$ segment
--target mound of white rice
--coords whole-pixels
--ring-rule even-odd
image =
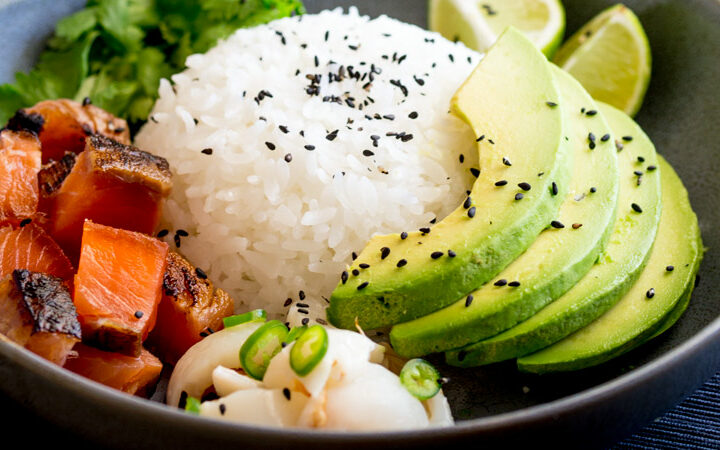
[[[352,9],[346,14],[341,9],[280,20],[265,26],[241,30],[203,55],[188,57],[187,70],[163,82],[151,119],[135,140],[139,147],[169,159],[174,175],[174,188],[163,215],[169,242],[192,261],[235,298],[238,311],[264,307],[272,317],[284,317],[293,303],[292,323],[307,318],[324,322],[324,307],[354,251],[359,252],[373,234],[417,229],[442,218],[458,206],[474,178],[469,169],[477,166],[477,157],[471,129],[448,112],[450,99],[478,62],[481,55],[437,35],[387,17],[371,20]]]

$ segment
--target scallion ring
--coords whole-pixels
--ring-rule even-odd
[[[250,335],[241,348],[239,354],[242,367],[248,375],[255,379],[262,381],[270,361],[275,355],[281,351],[283,342],[286,338],[288,334],[288,329],[283,323],[277,320],[271,320],[263,325]]]

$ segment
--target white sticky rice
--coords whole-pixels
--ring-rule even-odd
[[[167,238],[173,249],[177,230],[187,231],[179,250],[235,299],[238,312],[264,307],[271,317],[282,318],[292,309],[289,320],[295,323],[306,317],[324,323],[324,306],[354,252],[359,252],[373,234],[414,230],[441,219],[461,203],[474,178],[469,170],[478,164],[471,128],[449,113],[450,99],[481,58],[477,53],[420,28],[386,17],[370,20],[351,8],[347,14],[339,9],[276,21],[264,26],[240,30],[207,53],[188,57],[187,70],[161,83],[160,94],[149,121],[135,140],[139,147],[169,159],[174,175],[174,188],[164,210],[164,226],[171,231]]]

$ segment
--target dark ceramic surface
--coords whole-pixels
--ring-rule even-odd
[[[645,105],[637,118],[663,155],[673,164],[688,187],[708,251],[700,271],[700,281],[687,312],[674,328],[650,343],[603,366],[570,374],[538,377],[519,374],[511,362],[473,370],[441,369],[453,381],[445,388],[459,423],[455,428],[434,431],[363,436],[351,434],[320,434],[236,426],[186,416],[157,404],[119,394],[76,377],[16,348],[0,343],[0,387],[8,396],[4,414],[14,416],[3,427],[21,427],[23,422],[33,422],[31,439],[35,444],[65,442],[95,444],[128,448],[148,447],[191,448],[242,445],[269,447],[310,446],[327,449],[352,446],[411,447],[465,443],[484,444],[538,443],[544,441],[559,446],[582,443],[584,447],[605,447],[661,415],[720,369],[720,298],[713,292],[720,279],[720,233],[714,225],[720,222],[720,206],[716,194],[720,189],[720,179],[716,175],[720,165],[720,3],[715,0],[629,0],[624,2],[637,12],[649,36],[653,52],[653,76]],[[28,68],[36,56],[56,20],[84,3],[80,0],[46,0],[0,1],[0,81],[8,80],[15,70]],[[423,26],[426,20],[425,0],[362,1],[305,0],[310,11],[336,5],[360,4],[360,11],[372,14],[385,13]],[[568,30],[572,32],[613,1],[599,0],[564,0],[568,15]]]

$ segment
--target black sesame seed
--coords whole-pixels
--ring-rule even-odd
[[[309,305],[304,303],[298,303],[295,305],[299,308],[309,308]]]
[[[525,191],[529,191],[531,189],[531,185],[529,183],[525,182],[522,182],[518,184],[519,187]]]
[[[162,238],[168,235],[169,234],[169,230],[165,229],[158,231],[157,236],[158,238]]]
[[[342,284],[346,284],[349,275],[347,271],[343,271],[341,274],[341,278]]]
[[[647,171],[654,171],[658,168],[654,165],[651,165],[647,167]]]
[[[203,279],[207,279],[208,277],[206,273],[201,269],[196,267],[195,272],[198,278]]]
[[[466,209],[470,208],[472,204],[472,200],[471,197],[467,197],[463,204],[463,207]]]
[[[459,161],[461,164],[465,162],[464,161],[465,158],[463,154],[460,154],[459,157]]]
[[[638,156],[637,159],[638,162],[643,163],[645,162],[645,158],[642,156]]]
[[[211,148],[206,148],[202,150],[201,153],[207,155],[212,155],[213,153],[213,149]]]
[[[508,184],[507,180],[501,180],[494,183],[496,184],[494,185],[499,187],[504,186]]]
[[[91,97],[84,97],[83,101],[82,102],[82,106],[87,106],[93,103],[92,102],[90,98]]]
[[[365,288],[369,285],[369,281],[368,283],[367,281],[362,283],[357,287],[357,290],[361,290]]]
[[[549,102],[546,102],[546,105],[552,108],[556,107],[559,105],[556,103],[551,101],[547,101]]]
[[[353,269],[352,271],[352,275],[357,276],[361,273],[360,272],[358,269]]]
[[[390,253],[390,248],[386,247],[382,247],[384,248],[381,248],[381,259],[385,259]]]
[[[366,263],[360,263],[359,266],[361,269],[366,269],[370,267],[370,265]]]
[[[22,228],[28,225],[32,222],[32,219],[28,218],[27,218],[25,219],[24,219],[20,222],[19,227]]]
[[[610,134],[606,134],[601,137],[601,141],[604,142],[608,141],[610,138],[611,137]]]
[[[333,132],[329,133],[326,137],[327,140],[332,141],[337,137],[339,130],[334,130]]]
[[[289,153],[285,155],[284,160],[288,163],[290,163],[292,160],[292,155]]]
[[[309,151],[311,151],[315,150],[315,146],[313,145],[305,145],[304,148]]]
[[[590,193],[594,193],[597,192],[597,188],[595,187],[591,187],[590,189]]]
[[[469,218],[473,218],[475,216],[476,212],[476,207],[472,206],[474,207],[469,208],[467,214]]]
[[[512,287],[516,287],[520,286],[520,282],[518,281],[513,281],[508,283],[508,286]]]
[[[590,132],[588,135],[588,140],[591,142],[595,142],[596,140],[596,135],[595,137],[594,133]]]
[[[674,270],[674,266],[673,265],[669,265],[667,266],[666,267],[666,271],[671,272]]]
[[[284,133],[286,134],[290,132],[289,131],[288,127],[284,125],[280,125],[278,128]]]
[[[596,147],[596,143],[594,141],[590,141],[592,142],[589,142],[589,146],[590,150],[594,150]]]
[[[407,260],[406,259],[402,259],[398,261],[396,265],[398,267],[402,267],[406,265],[407,264]]]
[[[143,312],[138,310],[134,314],[134,316],[138,319],[142,318],[144,314]]]
[[[507,285],[507,280],[505,279],[500,279],[495,282],[494,285],[495,286],[501,287]]]
[[[176,231],[176,235],[183,237],[185,237],[189,236],[189,234],[186,230],[180,229]]]
[[[629,142],[633,140],[633,137],[631,136],[623,136],[622,139],[627,142]]]
[[[521,193],[517,193],[514,198],[516,199],[514,200],[522,200],[524,197],[525,196]]]
[[[512,164],[508,158],[504,157],[503,158],[502,160],[504,165],[508,166],[512,166]]]
[[[477,178],[480,174],[480,170],[476,168],[471,168],[469,169],[472,175]]]
[[[400,238],[403,240],[407,238],[408,237],[408,233],[406,232],[401,232],[400,234]]]
[[[353,261],[357,259],[357,254],[356,252],[352,252],[351,255]]]
[[[226,411],[226,407],[225,405],[221,403],[219,406],[219,410],[222,416],[223,415],[224,415]]]
[[[291,391],[286,387],[287,388],[283,388],[283,394],[288,401],[291,399]]]
[[[449,257],[456,257],[456,252],[455,252],[452,250],[448,250],[447,254],[448,254]]]
[[[407,116],[411,119],[415,119],[418,118],[419,115],[418,112],[414,111]]]
[[[292,300],[291,298],[287,298],[285,302],[284,303],[284,307],[290,306],[292,304]]]
[[[303,290],[300,290],[299,292],[299,296],[300,300],[304,300],[306,297],[306,296]]]
[[[299,313],[307,315],[309,314],[309,311],[306,309],[304,309],[298,308],[297,311]]]
[[[476,142],[481,142],[485,137],[485,135],[482,135],[476,139]]]
[[[649,299],[653,298],[655,296],[655,292],[654,288],[650,288],[646,293],[646,297]]]
[[[465,307],[469,307],[471,305],[474,298],[473,295],[469,295],[466,297],[465,306]]]
[[[431,229],[427,227],[422,227],[424,228],[419,228],[419,231],[424,234],[427,234],[431,232]]]
[[[396,117],[392,114],[386,114],[388,115],[383,115],[382,118],[389,120],[394,120],[395,118]]]
[[[561,229],[565,227],[564,224],[556,220],[551,221],[551,227],[558,229]]]
[[[374,154],[375,153],[370,150],[367,149],[363,151],[362,154],[367,157],[373,156]]]
[[[631,206],[634,211],[638,213],[642,213],[643,211],[641,207],[637,204],[636,203],[632,203]]]
[[[585,114],[588,116],[594,116],[598,113],[597,112],[596,110],[589,110],[588,112],[587,110]]]
[[[438,251],[431,253],[431,258],[433,259],[437,259],[443,256],[445,254],[442,252]]]
[[[308,324],[310,319],[308,318],[303,318],[301,322],[302,325],[306,325]]]

